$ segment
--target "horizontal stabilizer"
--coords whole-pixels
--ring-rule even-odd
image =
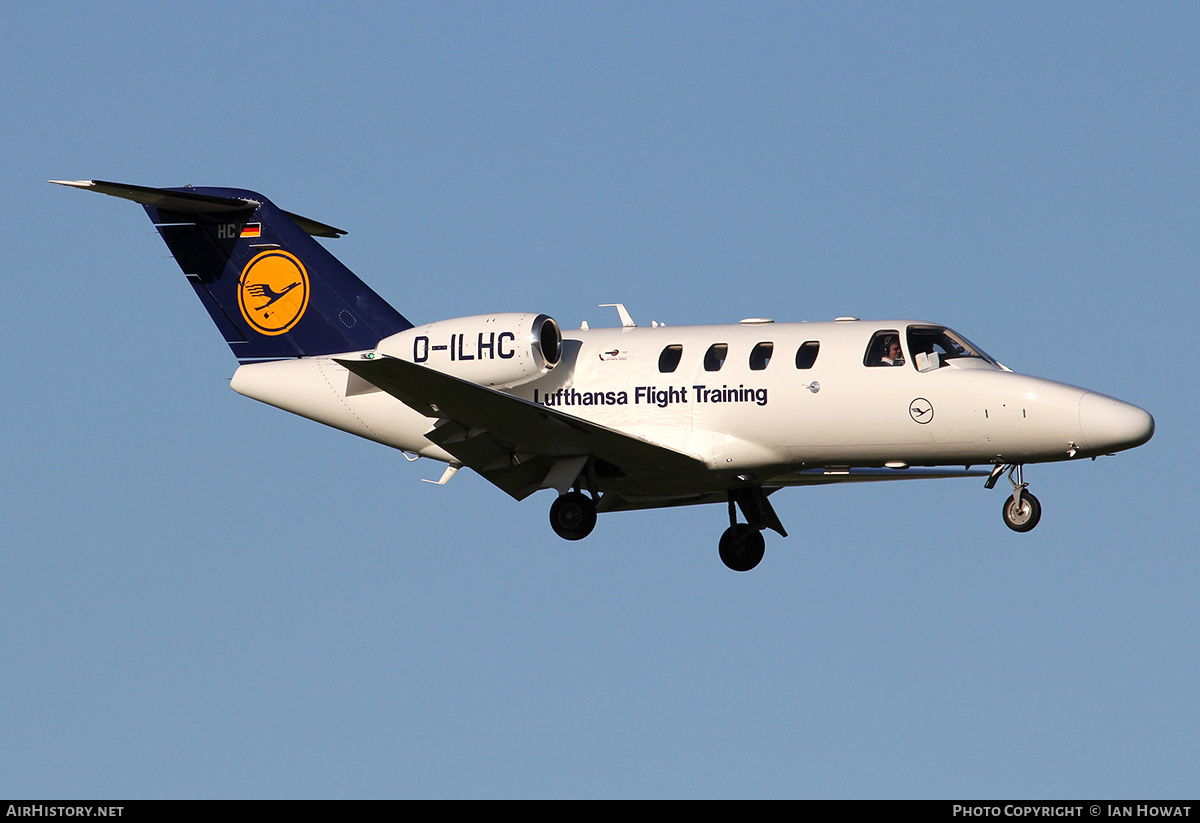
[[[148,187],[97,180],[70,181],[50,179],[50,183],[93,191],[117,197],[162,210],[187,214],[218,214],[256,209],[261,203],[253,199],[216,196],[196,192]],[[287,211],[283,212],[309,235],[330,238],[342,237],[348,232]]]

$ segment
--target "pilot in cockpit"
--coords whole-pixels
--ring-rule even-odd
[[[888,338],[884,343],[884,355],[881,360],[881,365],[892,366],[900,366],[904,365],[904,360],[900,344],[896,338]]]

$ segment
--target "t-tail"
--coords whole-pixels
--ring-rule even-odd
[[[240,363],[296,357],[317,356],[371,349],[383,338],[410,328],[412,324],[342,264],[314,238],[343,236],[342,230],[282,210],[261,195],[245,190],[222,188],[152,188],[100,181],[49,181],[131,200],[142,205]]]

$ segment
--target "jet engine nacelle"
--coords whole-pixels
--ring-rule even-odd
[[[456,377],[494,388],[510,388],[537,378],[551,371],[560,362],[562,351],[562,333],[556,321],[544,314],[522,313],[503,313],[450,319],[417,326],[384,339],[377,346],[377,354],[416,363]]]

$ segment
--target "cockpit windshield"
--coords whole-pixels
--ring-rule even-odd
[[[953,330],[939,326],[911,325],[907,331],[907,342],[914,366],[922,372],[939,368],[952,359],[969,358],[979,360],[995,366],[1000,365],[982,350]]]

